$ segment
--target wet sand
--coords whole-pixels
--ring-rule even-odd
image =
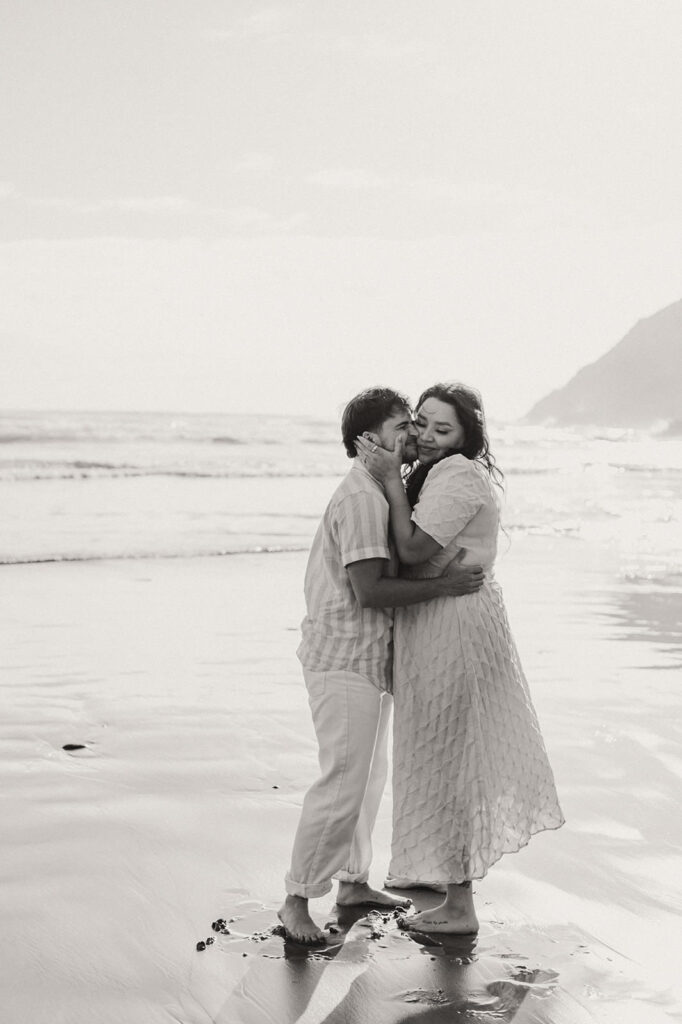
[[[478,939],[424,940],[401,933],[393,919],[378,922],[375,937],[356,911],[339,916],[332,894],[311,904],[319,922],[336,921],[339,930],[327,950],[305,951],[271,934],[301,800],[316,768],[316,748],[295,652],[302,609],[303,554],[4,567],[0,700],[3,723],[0,768],[2,778],[0,1018],[10,1024],[205,1024],[349,1024],[450,1021],[651,1024],[682,1019],[676,984],[681,946],[679,709],[681,580],[626,579],[611,556],[566,537],[515,537],[498,570],[557,779],[567,825],[536,837],[519,853],[503,859],[475,888],[481,927]],[[391,798],[387,793],[377,827],[372,882],[380,886],[388,861]],[[415,892],[417,907],[434,905],[437,896]],[[226,918],[229,935],[213,933],[211,922]],[[195,945],[209,936],[216,940],[201,952]]]

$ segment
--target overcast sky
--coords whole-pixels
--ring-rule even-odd
[[[635,321],[682,297],[682,3],[675,0],[303,0],[266,5],[239,0],[5,0],[1,7],[0,306],[1,408],[225,410],[333,414],[352,393],[372,383],[387,383],[412,393],[437,379],[462,379],[481,388],[491,417],[512,418],[613,346]]]

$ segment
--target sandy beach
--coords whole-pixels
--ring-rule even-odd
[[[302,608],[303,552],[202,559],[130,560],[3,567],[5,640],[2,653],[3,777],[1,1019],[9,1024],[205,1024],[294,1024],[477,1020],[579,1024],[583,1021],[645,1024],[681,1019],[674,987],[680,950],[679,823],[679,587],[617,578],[608,557],[568,538],[515,537],[498,570],[543,728],[567,821],[561,830],[536,836],[522,852],[503,859],[475,889],[482,926],[477,941],[420,942],[381,921],[375,938],[356,912],[338,919],[332,895],[311,905],[319,922],[337,920],[338,934],[324,952],[290,947],[271,933],[302,796],[315,773],[316,749],[295,651]],[[388,860],[391,795],[387,792],[377,828],[372,882],[381,885]],[[215,934],[210,925],[222,917],[231,934]],[[434,894],[420,893],[418,907],[435,903]],[[195,945],[209,936],[216,940],[201,952]]]

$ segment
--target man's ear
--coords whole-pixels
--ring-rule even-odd
[[[378,435],[369,431],[365,431],[362,436],[373,443],[380,445],[380,439]]]

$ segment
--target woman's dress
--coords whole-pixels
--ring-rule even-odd
[[[427,477],[411,519],[444,547],[436,556],[406,573],[412,578],[436,577],[455,556],[464,564],[482,564],[486,580],[478,593],[455,598],[444,597],[396,610],[394,636],[394,811],[391,877],[443,884],[479,878],[504,854],[521,849],[535,832],[559,827],[563,822],[552,774],[528,688],[508,624],[501,590],[493,576],[499,521],[498,505],[488,472],[481,465],[455,454],[436,464]]]

